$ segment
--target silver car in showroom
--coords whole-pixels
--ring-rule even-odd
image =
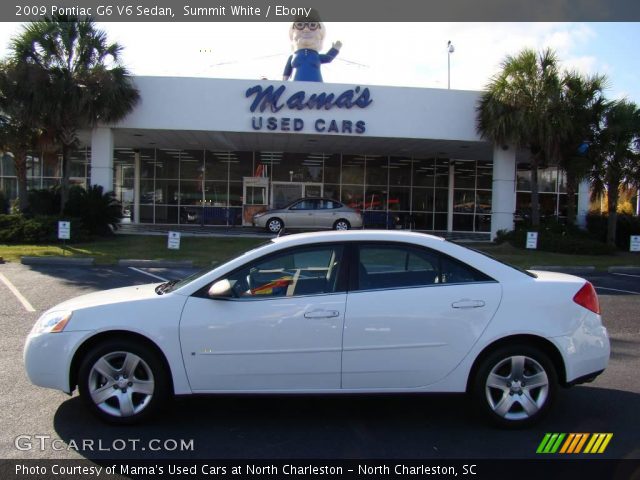
[[[350,208],[335,200],[326,198],[301,198],[282,208],[269,210],[255,214],[253,218],[253,225],[264,228],[271,233],[279,233],[283,228],[304,229],[324,229],[347,230],[354,228],[360,228],[364,225],[361,213],[354,209]]]

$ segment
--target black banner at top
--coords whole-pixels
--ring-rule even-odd
[[[0,3],[0,22],[23,22],[58,13],[81,16],[90,16],[99,21],[200,22],[292,21],[294,17],[309,16],[312,8],[319,12],[322,21],[341,22],[458,22],[591,21],[595,22],[640,21],[640,2],[635,0],[385,0],[156,0],[14,0]]]

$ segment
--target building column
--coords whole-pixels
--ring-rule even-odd
[[[586,218],[589,211],[590,201],[590,188],[588,180],[584,180],[580,182],[578,190],[577,209],[576,223],[581,229],[586,229]]]
[[[91,138],[91,185],[101,185],[105,192],[113,191],[114,187],[113,182],[113,152],[114,146],[113,133],[111,129],[106,127],[99,127],[92,130]]]
[[[516,171],[515,148],[511,146],[494,145],[493,164],[492,201],[491,234],[491,240],[495,239],[498,231],[503,230],[514,230],[514,216],[516,204]]]

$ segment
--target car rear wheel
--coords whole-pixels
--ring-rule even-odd
[[[548,356],[540,350],[526,345],[521,346],[503,347],[493,352],[484,359],[478,368],[473,390],[473,399],[481,413],[492,422],[504,427],[515,428],[531,425],[544,416],[548,411],[556,396],[558,386],[556,370]]]
[[[272,233],[279,233],[282,229],[284,226],[283,222],[280,219],[276,218],[272,218],[270,219],[269,219],[266,225],[267,230]]]
[[[334,224],[334,230],[349,230],[351,226],[349,222],[350,221],[348,221],[344,219],[338,219]]]
[[[132,424],[152,416],[165,404],[170,394],[170,384],[167,371],[161,359],[155,351],[145,345],[126,340],[117,341],[111,340],[97,345],[86,355],[81,364],[78,377],[79,391],[84,402],[92,412],[105,421],[118,424]]]

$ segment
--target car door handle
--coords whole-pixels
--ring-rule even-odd
[[[309,311],[304,313],[304,317],[307,318],[331,318],[339,316],[340,312],[335,310],[312,310],[314,311]]]
[[[465,309],[480,308],[485,306],[485,302],[481,300],[474,300],[464,299],[451,303],[452,308]]]

